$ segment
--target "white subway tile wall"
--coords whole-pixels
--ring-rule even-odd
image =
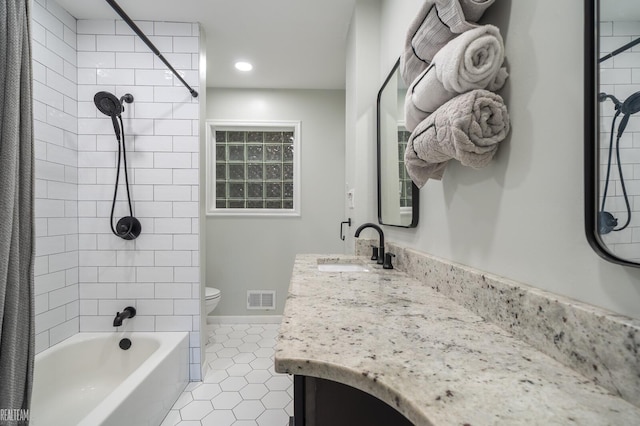
[[[77,187],[78,177],[77,92],[76,53],[76,20],[52,1],[40,0],[34,2],[32,7],[33,101],[34,119],[36,199],[35,204],[36,227],[35,292],[36,350],[39,352],[79,332],[79,260]]]
[[[600,91],[613,95],[622,102],[633,93],[640,91],[640,46],[636,46],[600,64]],[[623,135],[620,140],[620,154],[623,176],[632,212],[640,210],[640,117],[636,114],[631,117]],[[640,215],[632,214],[629,226],[623,230],[603,235],[603,239],[609,249],[618,256],[638,262],[640,261]],[[601,57],[627,43],[640,37],[640,21],[628,22],[601,22],[600,27],[601,34],[600,41]],[[616,155],[613,151],[610,180],[608,188],[605,210],[611,212],[618,220],[618,228],[627,221],[627,211],[617,167]],[[600,124],[600,174],[601,178],[600,193],[604,190],[604,186],[607,169],[612,120],[615,112],[612,101],[608,100],[600,104],[601,119]],[[616,129],[620,121],[620,116],[616,123]]]
[[[36,352],[41,351],[80,331],[114,331],[113,316],[128,305],[137,306],[138,314],[134,320],[125,322],[121,329],[140,331],[189,331],[191,335],[191,380],[200,380],[199,298],[200,294],[198,196],[199,139],[198,130],[199,113],[198,102],[123,22],[114,20],[76,20],[53,0],[34,0],[32,12],[35,150],[36,154],[36,248],[35,270]],[[134,103],[125,105],[123,116],[134,214],[142,223],[142,234],[136,241],[125,241],[111,234],[109,222],[117,156],[117,145],[110,119],[98,112],[93,102],[94,93],[105,90],[120,97],[127,93],[134,95]],[[196,23],[138,22],[140,27],[194,89],[198,90],[199,27]],[[128,216],[122,174],[114,217]]]
[[[120,21],[79,20],[77,25],[78,101],[78,200],[80,263],[80,331],[111,331],[113,316],[129,304],[137,308],[137,318],[124,324],[123,328],[141,331],[189,331],[191,335],[191,380],[200,380],[199,296],[198,235],[198,201],[193,194],[198,192],[198,102],[135,35]],[[125,130],[129,176],[134,213],[142,225],[142,234],[134,241],[121,240],[110,233],[109,220],[117,155],[117,145],[111,120],[96,110],[92,97],[99,91],[109,91],[119,97],[130,92],[134,98],[133,104],[126,104],[122,115]],[[186,55],[186,59],[172,63],[191,86],[198,90],[197,62],[190,59],[198,54],[199,30],[197,23],[136,22],[169,61],[177,53]],[[129,214],[121,174],[115,219]]]

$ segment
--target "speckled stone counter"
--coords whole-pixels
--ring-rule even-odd
[[[640,424],[640,410],[574,371],[470,311],[428,286],[397,270],[386,271],[362,257],[339,256],[341,261],[366,263],[371,266],[371,272],[319,272],[317,264],[335,256],[319,255],[299,255],[296,259],[276,349],[275,366],[277,372],[316,377],[336,381],[364,391],[389,404],[417,425],[635,425]]]

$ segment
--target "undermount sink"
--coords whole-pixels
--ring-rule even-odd
[[[318,264],[318,270],[324,272],[368,272],[371,270],[363,265],[357,264],[333,264],[328,263],[328,264]]]
[[[354,261],[349,259],[344,260],[342,259],[335,259],[318,259],[318,270],[322,272],[369,272],[371,269],[358,261]]]

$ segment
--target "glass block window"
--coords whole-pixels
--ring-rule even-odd
[[[400,207],[412,207],[412,182],[409,176],[404,163],[404,156],[407,144],[411,133],[402,126],[398,126],[398,146],[399,162],[398,162],[400,182]]]
[[[215,122],[210,122],[208,127],[210,155],[208,163],[208,180],[210,184],[208,191],[208,214],[264,215],[299,215],[299,123],[250,123],[234,124]]]

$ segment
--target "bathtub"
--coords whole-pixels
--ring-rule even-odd
[[[92,426],[101,425],[159,425],[185,387],[189,379],[189,337],[187,332],[115,332],[111,333],[79,333],[35,356],[34,382],[30,414],[31,426],[70,425]],[[128,350],[120,349],[119,344],[122,338],[129,338],[132,344]]]

